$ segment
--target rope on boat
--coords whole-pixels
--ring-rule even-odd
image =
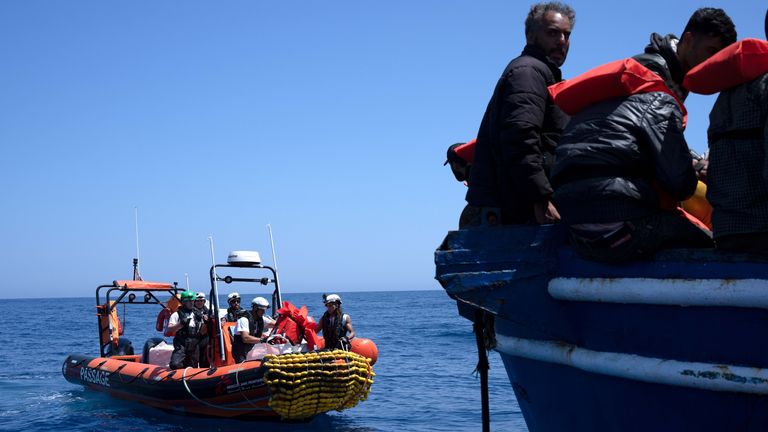
[[[271,397],[268,405],[285,419],[303,419],[332,410],[340,411],[354,407],[368,396],[375,374],[368,358],[351,352],[340,350],[265,356],[263,362],[265,369],[264,380],[270,388]]]
[[[183,370],[182,377],[182,382],[185,388],[189,395],[197,401],[207,406],[218,409],[230,411],[242,411],[265,410],[269,410],[269,408],[261,407],[256,406],[252,408],[234,408],[222,405],[210,403],[197,397],[197,396],[193,394],[189,386],[188,386],[186,374],[187,370],[192,368],[188,367]]]
[[[235,378],[236,384],[240,391],[241,395],[249,404],[258,409],[264,409],[255,403],[248,397],[246,392],[240,384],[239,377],[239,372],[243,370],[243,368],[238,368],[235,372]],[[258,400],[262,400],[266,399],[266,397],[256,399]],[[246,360],[245,362],[254,361],[252,360]]]

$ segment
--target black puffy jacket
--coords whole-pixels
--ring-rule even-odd
[[[466,199],[470,205],[502,208],[503,219],[508,223],[526,223],[533,219],[533,203],[547,201],[553,192],[548,177],[557,142],[568,118],[552,101],[547,92],[547,87],[561,80],[561,73],[558,67],[546,57],[540,49],[534,46],[526,46],[522,54],[511,61],[498,81],[481,123],[478,135]]]
[[[555,187],[554,202],[563,220],[568,224],[614,222],[634,219],[661,211],[662,197],[658,191],[662,190],[665,199],[682,200],[693,194],[697,183],[689,149],[683,135],[683,113],[675,97],[663,92],[650,92],[612,99],[597,103],[576,114],[568,124],[557,147],[556,160],[551,179]],[[664,79],[668,87],[682,99],[686,96],[680,85],[682,76],[675,50],[676,39],[670,36],[663,38],[654,34],[646,52],[634,58]]]

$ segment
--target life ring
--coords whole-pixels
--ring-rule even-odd
[[[167,325],[169,319],[171,315],[171,311],[167,308],[163,308],[159,313],[157,317],[156,324],[156,331],[163,332]]]

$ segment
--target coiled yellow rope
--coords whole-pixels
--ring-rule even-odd
[[[339,411],[353,407],[367,398],[375,375],[369,359],[358,354],[341,350],[264,356],[263,364],[266,369],[264,380],[270,388],[271,395],[269,404],[272,409],[286,419],[303,419],[332,410]]]

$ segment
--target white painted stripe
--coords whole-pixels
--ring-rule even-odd
[[[553,278],[548,285],[548,291],[553,298],[561,300],[633,304],[676,305],[683,306],[722,306],[753,308],[768,308],[768,281],[761,279],[664,279],[642,278]]]
[[[525,339],[498,334],[496,350],[507,355],[550,363],[565,365],[593,373],[638,381],[708,390],[756,394],[768,394],[768,369],[670,360],[620,353],[595,351],[559,342]]]

